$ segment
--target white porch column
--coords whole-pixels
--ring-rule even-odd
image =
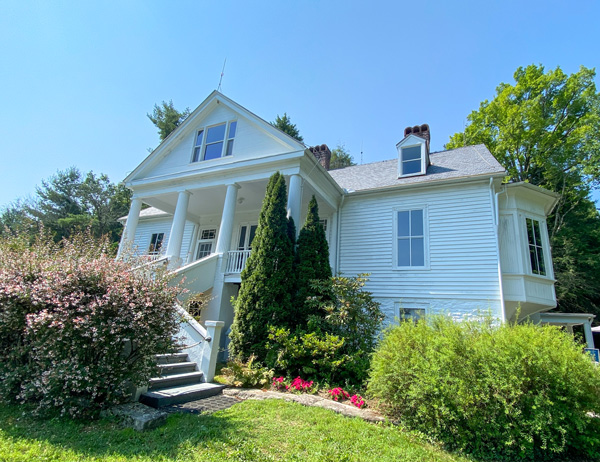
[[[240,187],[238,184],[234,183],[228,185],[224,204],[215,253],[225,254],[230,250],[232,234],[233,234],[233,228],[237,196],[237,192]]]
[[[299,174],[295,174],[290,176],[289,191],[288,196],[287,213],[288,217],[292,216],[296,229],[297,235],[302,225],[300,222],[301,202],[302,196],[302,179]]]
[[[170,259],[173,264],[170,266],[178,266],[179,264],[184,230],[190,194],[188,191],[180,191],[178,198],[176,208],[169,237],[166,255]]]
[[[137,227],[139,220],[139,215],[141,211],[142,205],[141,199],[137,198],[133,198],[131,202],[130,208],[122,238],[119,247],[118,253],[119,257],[123,250],[132,250],[127,248],[127,246],[132,246],[134,241]]]
[[[591,328],[591,319],[589,319],[583,323],[583,327],[585,339],[587,344],[587,348],[595,348],[595,346],[593,338],[593,334]]]

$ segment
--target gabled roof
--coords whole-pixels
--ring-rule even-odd
[[[217,104],[223,104],[260,127],[265,132],[272,137],[289,146],[291,151],[300,150],[304,150],[306,146],[295,139],[221,93],[215,90],[156,148],[123,180],[127,183],[136,177],[142,170],[153,165],[161,160],[164,156],[168,154],[170,146],[187,133],[195,129],[197,123],[203,116],[206,110]]]
[[[328,172],[340,186],[348,191],[362,191],[421,183],[430,183],[438,181],[485,175],[493,175],[502,176],[506,171],[483,144],[444,151],[430,153],[430,164],[425,175],[398,178],[397,163],[397,158],[380,162],[354,166]]]

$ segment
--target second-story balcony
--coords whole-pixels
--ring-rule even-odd
[[[225,272],[226,275],[239,275],[245,267],[248,257],[250,256],[251,250],[235,250],[233,251],[229,251],[227,257],[227,262]]]

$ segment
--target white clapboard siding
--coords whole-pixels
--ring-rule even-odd
[[[343,274],[371,273],[367,287],[381,303],[388,316],[395,316],[398,303],[404,301],[410,306],[421,303],[427,305],[429,310],[436,310],[466,313],[491,309],[494,314],[499,315],[500,298],[495,230],[488,183],[480,182],[462,185],[352,196],[347,197],[341,213],[340,244],[339,258],[340,270]],[[427,208],[429,269],[394,269],[394,209],[408,209]]]
[[[162,253],[167,250],[172,221],[171,216],[159,219],[152,219],[140,220],[136,229],[134,245],[140,255],[148,252],[152,235],[156,233],[164,233],[164,237],[162,245]],[[183,259],[187,258],[187,254],[190,248],[194,224],[188,221],[185,226],[180,257]]]
[[[160,161],[139,174],[138,178],[159,176],[167,174],[178,173],[205,168],[213,168],[219,164],[266,156],[290,151],[290,147],[274,139],[245,118],[239,116],[227,107],[220,105],[207,114],[186,136],[176,140],[172,148]],[[232,156],[206,161],[191,163],[196,134],[198,130],[214,125],[233,120],[237,120],[237,125]]]

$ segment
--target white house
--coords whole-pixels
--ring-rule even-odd
[[[299,228],[304,220],[309,199],[315,194],[329,243],[332,270],[344,274],[371,273],[367,288],[381,304],[390,321],[397,316],[419,316],[424,313],[442,311],[461,319],[487,310],[503,321],[533,316],[540,322],[553,322],[541,315],[556,306],[553,269],[546,220],[557,200],[556,194],[526,183],[502,184],[506,171],[482,144],[437,153],[429,150],[430,131],[427,124],[406,129],[395,149],[390,146],[390,160],[328,171],[330,152],[326,145],[308,148],[217,91],[214,92],[124,180],[134,195],[124,231],[120,252],[131,248],[150,259],[164,262],[180,276],[184,276],[191,291],[208,293],[212,299],[202,313],[202,321],[222,321],[226,330],[234,318],[230,299],[237,294],[241,272],[249,254],[269,176],[279,170],[288,182],[288,211]],[[583,323],[589,325],[589,321],[569,318],[571,324]]]

